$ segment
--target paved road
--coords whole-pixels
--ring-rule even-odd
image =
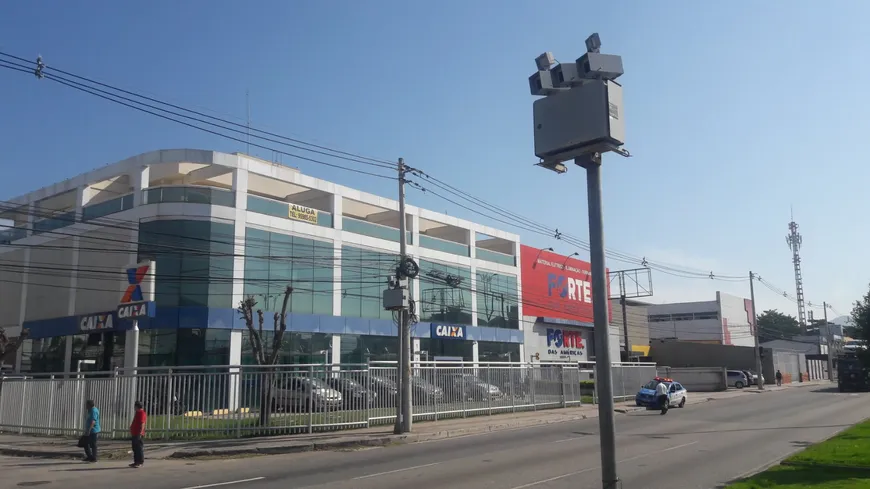
[[[0,471],[4,487],[28,487],[76,489],[95,489],[125,487],[140,489],[182,489],[212,487],[247,489],[311,488],[324,489],[555,489],[600,488],[597,418],[584,421],[543,426],[409,445],[344,452],[325,452],[219,461],[153,461],[140,470],[127,469],[124,463],[108,462],[93,465],[5,458],[0,458]],[[625,488],[713,488],[819,440],[870,416],[870,394],[838,394],[831,389],[803,387],[772,393],[749,395],[672,410],[666,417],[650,411],[617,416],[619,473]]]

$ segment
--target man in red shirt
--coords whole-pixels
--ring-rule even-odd
[[[138,468],[144,464],[144,439],[146,422],[147,416],[140,401],[136,401],[134,405],[135,409],[133,420],[130,426],[130,432],[132,440],[132,446],[134,461],[129,467]]]

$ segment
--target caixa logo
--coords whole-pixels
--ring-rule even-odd
[[[461,340],[466,338],[466,331],[464,326],[453,326],[432,324],[431,335],[434,338],[457,339]]]
[[[568,331],[560,329],[547,328],[547,347],[564,348],[569,348],[584,349],[584,344],[583,339],[580,332],[576,331]]]
[[[564,299],[574,300],[589,303],[591,303],[591,285],[589,281],[568,277],[551,272],[548,276],[548,296],[552,296],[556,295]]]

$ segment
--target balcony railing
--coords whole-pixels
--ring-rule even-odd
[[[342,216],[342,229],[349,232],[391,241],[398,242],[400,234],[398,229],[395,228],[353,218],[346,216]],[[412,245],[412,233],[408,231],[406,234],[407,243]]]
[[[235,196],[233,191],[214,187],[194,186],[166,186],[162,187],[149,188],[144,190],[144,204],[169,203],[195,203],[231,207],[235,207]]]
[[[101,217],[133,208],[134,194],[129,194],[114,199],[83,207],[82,212],[82,221],[84,222]]]
[[[73,210],[34,222],[33,225],[33,234],[38,234],[48,232],[74,224],[76,221],[76,212]]]
[[[20,227],[12,227],[8,228],[0,228],[0,243],[10,243],[17,240],[25,238],[27,236],[27,232],[26,228]]]
[[[281,218],[290,219],[290,204],[286,202],[270,199],[253,195],[247,195],[247,210],[249,211]],[[329,228],[333,228],[333,217],[331,213],[317,209],[317,221],[315,225]]]
[[[516,266],[516,260],[515,256],[493,251],[477,247],[479,248],[475,248],[475,255],[477,259],[511,266]]]
[[[461,256],[469,256],[469,245],[458,243],[430,236],[424,234],[420,234],[420,246],[424,248],[440,251]]]

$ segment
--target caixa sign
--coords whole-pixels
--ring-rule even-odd
[[[466,326],[456,326],[432,324],[431,327],[431,337],[436,338],[451,339],[462,340],[466,339]]]
[[[135,319],[152,315],[151,314],[151,302],[140,302],[136,303],[120,304],[117,310],[118,319]]]
[[[81,316],[79,320],[79,330],[82,332],[96,332],[106,330],[113,330],[113,317],[111,313],[102,313],[100,314],[96,314],[84,316]]]

